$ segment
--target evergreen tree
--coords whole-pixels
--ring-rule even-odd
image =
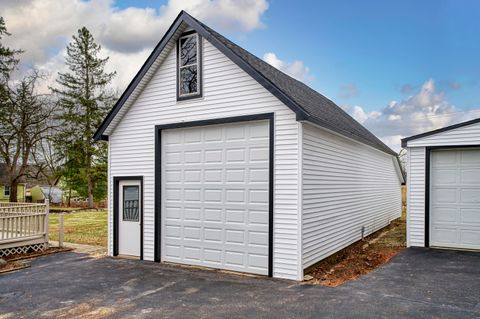
[[[62,132],[58,135],[57,147],[62,150],[66,157],[65,174],[67,186],[88,198],[89,207],[93,208],[95,200],[103,199],[106,194],[106,155],[107,149],[104,143],[92,144],[92,136],[114,102],[114,95],[106,90],[116,72],[106,73],[105,68],[108,58],[100,58],[99,54],[101,49],[100,45],[96,44],[93,37],[87,28],[84,27],[78,30],[77,36],[73,36],[73,40],[67,47],[66,64],[69,70],[65,73],[59,73],[57,81],[59,87],[51,89],[58,97],[58,101],[62,111]]]
[[[3,40],[5,36],[10,36],[10,33],[8,33],[3,17],[0,17],[0,80],[3,86],[8,79],[12,70],[15,68],[19,61],[17,57],[18,53],[24,52],[21,50],[15,50],[7,47],[2,44]]]

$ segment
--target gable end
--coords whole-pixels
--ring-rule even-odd
[[[103,134],[104,132],[121,109],[162,51],[172,38],[182,23],[186,23],[201,36],[207,40],[212,44],[264,87],[271,93],[296,113],[298,120],[304,120],[308,118],[309,114],[299,106],[265,77],[264,77],[251,66],[238,56],[212,35],[201,25],[184,11],[181,11],[162,39],[155,48],[120,98],[106,117],[97,130],[93,137],[94,141],[103,140],[108,140],[108,136]]]
[[[405,138],[401,140],[401,146],[405,148],[406,147],[407,147],[408,142],[414,140],[445,132],[456,129],[475,124],[480,123],[480,118],[477,118],[472,120],[452,125],[438,129],[423,133]]]

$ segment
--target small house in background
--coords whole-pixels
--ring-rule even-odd
[[[45,201],[45,199],[49,199],[50,203],[55,204],[62,204],[63,200],[63,191],[59,187],[55,186],[43,186],[37,185],[33,187],[28,190],[32,202],[36,203]]]
[[[0,164],[0,202],[8,202],[10,197],[11,187],[10,188],[10,183],[7,178],[5,164],[1,163]],[[26,183],[21,182],[17,186],[17,201],[20,202],[25,202],[26,188]]]
[[[7,202],[9,201],[11,189],[9,185],[1,180],[0,185],[0,202]],[[27,186],[23,183],[17,185],[17,201],[20,202],[25,202],[26,187]]]

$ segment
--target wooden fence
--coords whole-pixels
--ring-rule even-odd
[[[46,249],[48,245],[48,226],[49,206],[48,201],[44,204],[18,203],[0,203],[0,257],[20,253],[24,253],[31,249],[36,251]]]

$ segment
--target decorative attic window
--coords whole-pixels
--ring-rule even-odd
[[[201,61],[201,38],[196,32],[189,32],[182,35],[178,40],[177,63],[177,100],[182,100],[200,97],[202,96],[201,77],[201,72],[202,68]]]

